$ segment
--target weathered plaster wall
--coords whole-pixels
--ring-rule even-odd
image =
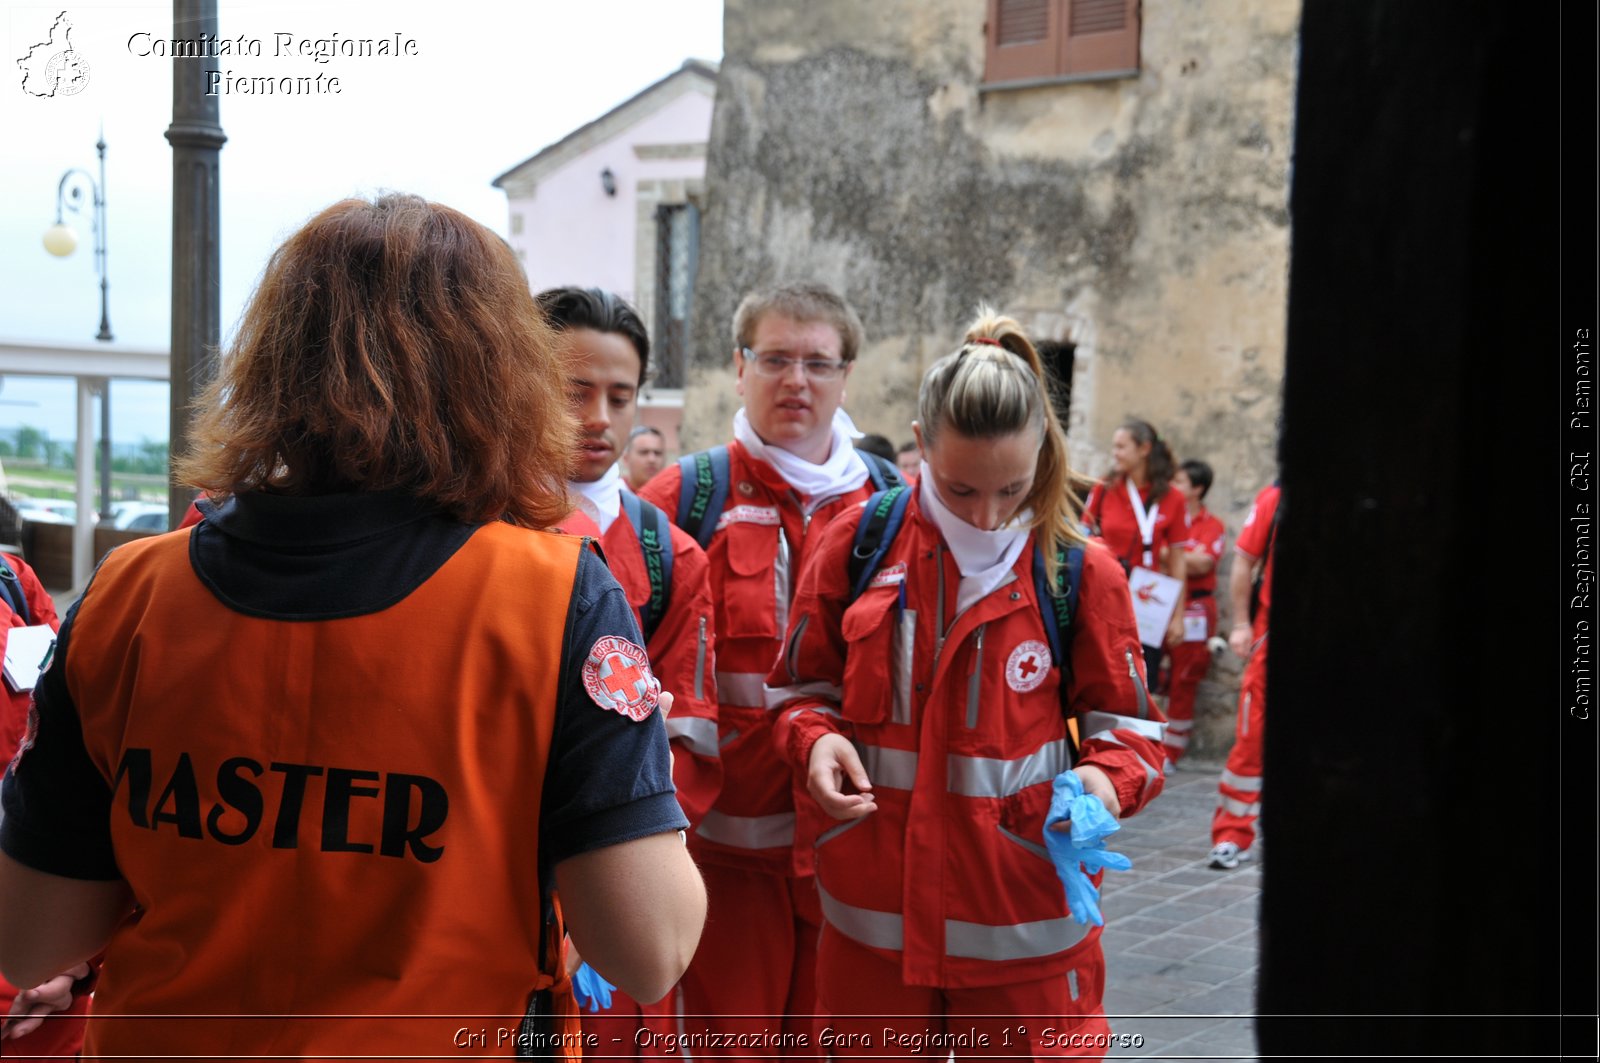
[[[1102,472],[1112,429],[1130,413],[1154,422],[1181,457],[1204,457],[1218,469],[1211,507],[1236,531],[1258,485],[1271,478],[1283,353],[1288,241],[1287,192],[1299,0],[1144,0],[1139,77],[982,93],[985,0],[727,0],[725,46],[713,119],[694,326],[697,370],[685,404],[685,446],[705,445],[726,436],[733,408],[729,324],[739,297],[757,283],[810,277],[836,285],[861,312],[869,340],[850,382],[847,406],[863,429],[906,439],[921,371],[955,344],[963,323],[983,300],[1012,313],[1039,338],[1070,338],[1079,344],[1070,423],[1075,459],[1087,472]],[[1225,719],[1201,726],[1200,747],[1226,744]],[[1203,697],[1224,703],[1235,680],[1228,669]]]

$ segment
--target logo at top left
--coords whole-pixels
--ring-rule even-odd
[[[72,24],[63,10],[51,27],[47,40],[30,46],[25,54],[15,61],[22,74],[22,88],[25,93],[39,97],[52,97],[74,95],[84,90],[89,82],[89,65],[81,53],[74,49],[71,39]]]

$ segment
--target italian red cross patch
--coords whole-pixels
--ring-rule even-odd
[[[582,669],[583,683],[593,701],[602,708],[618,712],[637,722],[646,719],[657,707],[661,688],[660,683],[650,669],[647,655],[643,649],[623,638],[608,635],[598,640],[590,650]]]
[[[1053,661],[1047,644],[1037,640],[1027,640],[1018,645],[1009,655],[1006,666],[1006,680],[1009,687],[1018,693],[1027,693],[1039,687],[1044,681]]]

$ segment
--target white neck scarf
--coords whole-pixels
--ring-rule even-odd
[[[569,482],[568,486],[576,498],[578,507],[597,524],[604,535],[620,514],[622,482],[619,464],[614,464],[598,479],[591,482]]]
[[[742,406],[733,417],[734,436],[754,458],[771,464],[803,498],[808,511],[817,502],[858,489],[868,480],[868,470],[864,461],[855,450],[852,439],[860,434],[843,408],[836,410],[831,425],[832,436],[829,456],[822,464],[813,463],[781,447],[763,442],[750,423],[745,410]]]
[[[958,614],[1007,581],[1030,536],[1031,510],[1020,511],[1004,528],[987,532],[970,524],[951,512],[939,496],[927,463],[922,462],[919,471],[919,503],[939,530],[956,561],[962,577],[958,591],[956,610]]]

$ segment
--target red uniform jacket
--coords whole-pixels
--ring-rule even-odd
[[[818,500],[808,515],[795,491],[772,465],[755,459],[736,441],[729,444],[730,482],[725,508],[707,551],[716,611],[716,689],[723,774],[722,789],[712,809],[691,836],[691,846],[702,861],[778,874],[810,874],[810,846],[796,847],[795,782],[772,744],[772,716],[764,682],[782,646],[793,588],[803,564],[831,520],[871,494],[870,484],[844,495]],[[675,518],[682,484],[681,469],[674,463],[651,480],[639,494]]]
[[[1217,585],[1217,564],[1221,559],[1226,539],[1226,528],[1216,516],[1203,508],[1188,524],[1187,538],[1179,545],[1186,551],[1204,550],[1211,558],[1214,566],[1202,575],[1190,575],[1187,579],[1188,596],[1191,600],[1195,599],[1198,591],[1204,594],[1214,593]]]
[[[665,726],[673,747],[673,779],[679,803],[693,830],[710,809],[722,786],[722,763],[718,748],[713,611],[707,556],[694,539],[676,526],[670,526],[673,566],[669,604],[646,648],[653,672],[675,700]],[[610,570],[623,589],[642,629],[642,608],[650,598],[650,583],[637,533],[626,516],[618,516],[599,540]],[[598,527],[579,510],[563,521],[560,530],[573,534],[597,535]]]
[[[49,1020],[25,1038],[4,1042],[5,1056],[10,1058],[62,1056],[71,1057],[79,1050],[83,1037],[83,1022],[58,1016]],[[31,698],[28,692],[16,692],[6,684],[0,694],[0,773],[16,753],[24,736]],[[27,600],[33,624],[47,624],[58,631],[60,623],[53,601],[41,585],[32,569],[14,555],[6,554]],[[0,655],[5,651],[8,629],[25,625],[23,619],[11,611],[0,597]],[[0,1017],[6,1014],[19,989],[0,977]],[[81,1015],[88,1010],[89,997],[85,995],[74,999],[70,1014]]]
[[[1159,571],[1166,571],[1161,562],[1163,549],[1178,546],[1187,536],[1186,505],[1181,491],[1170,484],[1160,499],[1152,503],[1149,486],[1140,492],[1141,501],[1147,507],[1153,503],[1157,506],[1152,534],[1150,562],[1143,560],[1144,545],[1124,480],[1118,476],[1109,485],[1103,481],[1094,486],[1086,503],[1084,520],[1125,566],[1141,566]]]
[[[1099,930],[1073,922],[1042,836],[1055,776],[1070,767],[1069,733],[1033,582],[1034,549],[1024,549],[1008,582],[954,616],[959,571],[938,531],[912,498],[902,527],[868,588],[848,607],[848,558],[861,509],[835,522],[804,574],[791,619],[787,648],[770,681],[783,700],[776,738],[789,761],[803,771],[817,738],[840,732],[857,744],[879,807],[862,819],[835,823],[816,842],[817,882],[826,919],[841,933],[901,964],[906,984],[949,987],[992,986],[1061,975],[1097,942]],[[1141,650],[1125,577],[1112,554],[1092,542],[1085,555],[1076,614],[1070,631],[1070,710],[1083,737],[1080,761],[1105,770],[1127,815],[1135,812],[1162,789],[1162,717],[1147,695]]]
[[[1267,633],[1271,598],[1271,587],[1275,550],[1269,549],[1269,541],[1274,537],[1272,529],[1281,494],[1280,487],[1275,483],[1262,489],[1256,497],[1243,525],[1235,546],[1236,551],[1252,564],[1265,558],[1265,562],[1259,606],[1253,627],[1253,638],[1258,641]],[[1235,620],[1248,620],[1247,616]]]
[[[450,1044],[463,1015],[519,1017],[533,992],[554,986],[565,1031],[577,1031],[558,944],[541,919],[539,825],[567,616],[581,540],[489,523],[411,594],[380,612],[329,620],[283,621],[235,612],[202,584],[188,558],[191,531],[138,540],[108,554],[79,606],[63,666],[90,758],[113,790],[111,829],[118,867],[141,909],[109,943],[86,1054],[208,1054],[221,1050],[286,1056],[403,1055]],[[200,718],[186,681],[202,668],[216,676],[216,696]],[[385,1015],[366,1023],[273,1016]],[[115,1016],[190,1014],[172,1021]],[[490,946],[484,925],[501,928]]]

